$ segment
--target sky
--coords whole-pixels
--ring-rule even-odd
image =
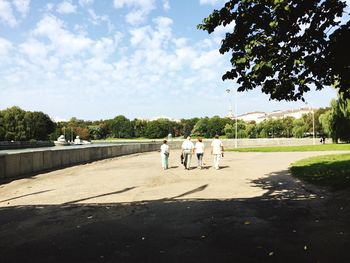
[[[218,51],[222,37],[229,28],[220,27],[212,35],[195,28],[213,10],[221,7],[224,1],[220,0],[60,0],[56,1],[32,0],[0,0],[0,110],[16,105],[27,111],[42,111],[56,120],[67,120],[73,117],[86,120],[110,119],[118,115],[123,115],[129,118],[146,118],[167,117],[176,119],[197,117],[226,116],[230,107],[237,108],[237,115],[254,111],[270,111],[306,107],[326,107],[336,95],[334,90],[327,88],[322,91],[311,91],[305,96],[308,106],[301,102],[292,103],[272,101],[258,89],[254,91],[239,93],[235,99],[235,92],[227,93],[227,89],[234,90],[237,85],[231,81],[223,82],[221,77],[230,66],[228,55],[221,55]]]

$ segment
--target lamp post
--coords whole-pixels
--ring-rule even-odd
[[[226,89],[226,91],[228,95],[229,105],[228,116],[229,118],[233,118],[232,107],[232,101],[230,95],[231,90],[230,89]]]
[[[235,88],[235,110],[234,114],[235,118],[235,148],[237,148],[238,147],[237,142],[237,136],[238,128],[237,124],[238,120],[237,115],[237,91]],[[229,95],[231,91],[230,89],[226,89],[226,91]],[[231,113],[232,111],[232,103],[231,103],[230,103]],[[232,101],[230,99],[230,102]]]

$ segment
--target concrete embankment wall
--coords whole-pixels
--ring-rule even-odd
[[[0,150],[17,149],[31,148],[48,147],[54,146],[54,143],[50,141],[32,141],[34,142],[28,141],[0,141]]]
[[[147,152],[159,150],[160,146],[160,143],[156,142],[154,143],[142,143],[123,145],[113,145],[93,146],[95,145],[81,147],[77,146],[57,147],[57,149],[51,149],[29,150],[21,152],[9,153],[0,153],[0,179],[9,178],[13,178],[36,174],[41,172],[58,169],[84,163],[131,154]]]

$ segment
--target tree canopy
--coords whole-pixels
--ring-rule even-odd
[[[350,73],[349,54],[350,34],[350,21],[344,22],[344,9],[346,5],[345,1],[334,0],[231,0],[226,2],[220,10],[215,10],[197,27],[211,34],[218,27],[233,24],[233,31],[226,34],[219,51],[223,54],[228,52],[232,54],[231,60],[232,68],[223,75],[223,80],[235,80],[239,83],[238,91],[245,91],[260,87],[264,93],[270,95],[270,99],[291,101],[304,100],[304,93],[309,91],[313,84],[320,91],[324,86],[334,85],[344,97],[350,98]]]

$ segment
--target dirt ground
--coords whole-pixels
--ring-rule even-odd
[[[188,171],[181,165],[178,151],[172,151],[170,158],[170,169],[163,171],[160,166],[160,153],[149,153],[121,157],[68,168],[0,184],[0,262],[285,262],[350,262],[350,191],[334,192],[307,185],[291,177],[288,170],[289,163],[311,156],[327,154],[327,152],[279,153],[226,153],[221,162],[221,170],[214,170],[210,155],[205,155],[206,166],[201,170],[196,168],[196,159],[192,160],[192,169]]]

